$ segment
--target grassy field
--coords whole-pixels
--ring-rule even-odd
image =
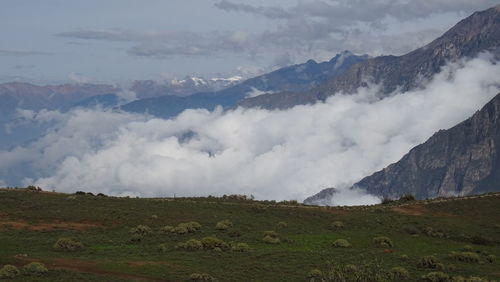
[[[467,278],[471,276],[481,277],[486,281],[500,279],[500,194],[491,194],[479,197],[459,198],[424,201],[397,202],[369,207],[309,207],[290,202],[279,203],[246,200],[235,198],[182,198],[142,199],[38,192],[25,189],[0,189],[0,267],[9,264],[21,268],[31,262],[42,262],[50,271],[39,275],[18,275],[11,281],[189,281],[192,273],[207,274],[219,281],[357,281],[422,281],[422,276],[432,272],[441,272],[460,281],[456,276]],[[227,243],[214,248],[200,249],[196,243],[193,250],[175,247],[191,239],[201,240],[209,236],[218,238]],[[193,221],[201,224],[201,229],[183,234],[172,233],[165,227]],[[69,238],[83,244],[83,248],[73,251],[55,250],[54,245],[59,238]],[[351,246],[346,248],[336,247],[334,243],[337,239],[346,239]],[[233,224],[224,230],[216,228],[217,223],[226,219]],[[423,266],[421,259],[426,256],[434,256],[438,261]],[[246,243],[251,250],[238,248],[236,243]],[[273,243],[264,242],[265,231],[275,231],[267,234]],[[378,239],[383,243],[375,243],[373,238],[382,236],[389,238]],[[145,229],[130,230],[139,225],[150,227]]]

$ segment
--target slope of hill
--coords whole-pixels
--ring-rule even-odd
[[[399,161],[378,172],[359,181],[353,187],[365,190],[371,194],[389,198],[398,198],[403,195],[411,194],[420,199],[448,196],[461,196],[496,191],[500,191],[496,184],[500,182],[500,153],[497,149],[500,143],[500,93],[470,118],[447,130],[442,130],[436,133],[424,143],[414,148]],[[326,197],[336,196],[321,192],[307,200],[308,205],[327,201]]]
[[[220,281],[345,281],[338,277],[351,281],[356,277],[362,281],[422,281],[422,276],[438,271],[444,276],[480,277],[491,280],[499,280],[500,232],[499,193],[478,197],[415,201],[385,205],[343,208],[309,207],[290,202],[251,201],[240,196],[220,198],[169,198],[143,199],[50,193],[24,189],[0,189],[0,269],[7,264],[21,267],[31,262],[41,262],[47,266],[48,273],[20,275],[8,281],[214,281],[189,279],[195,273],[204,273]],[[60,244],[55,243],[61,238],[69,238],[77,243]],[[192,221],[200,224],[180,225]]]
[[[358,88],[367,86],[369,82],[381,85],[380,96],[387,95],[396,90],[404,92],[419,86],[438,72],[443,65],[450,61],[455,61],[461,58],[473,57],[481,52],[489,51],[500,57],[500,5],[484,11],[477,12],[460,22],[440,37],[427,45],[402,56],[384,56],[373,58],[355,65],[347,71],[319,86],[309,91],[302,92],[298,91],[269,94],[244,100],[239,105],[246,107],[259,107],[269,109],[283,109],[302,104],[312,104],[326,99],[330,96],[339,93],[350,94],[355,92]]]
[[[254,96],[268,92],[298,90],[306,90],[321,84],[341,73],[354,64],[366,60],[368,56],[358,56],[346,51],[341,54],[339,54],[327,62],[317,63],[311,59],[308,62],[283,68],[264,75],[249,79],[238,84],[220,91],[199,93],[185,97],[171,96],[172,95],[146,99],[141,99],[122,106],[121,109],[130,112],[147,113],[166,118],[172,117],[177,115],[185,109],[198,108],[213,110],[216,106],[231,107],[248,96]]]

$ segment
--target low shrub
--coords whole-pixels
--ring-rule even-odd
[[[285,228],[289,225],[285,222],[283,221],[279,222],[278,221],[277,227],[280,228]]]
[[[185,226],[179,225],[173,229],[173,233],[180,235],[183,235],[189,233],[189,231],[187,227]]]
[[[389,274],[391,278],[392,279],[397,281],[404,280],[408,279],[410,276],[408,270],[402,267],[394,267],[390,270]]]
[[[432,256],[427,256],[421,257],[418,263],[417,264],[418,267],[422,268],[435,269],[439,270],[443,270],[444,267],[442,263],[440,263],[438,259],[434,256],[430,255]]]
[[[201,239],[202,247],[208,250],[213,250],[216,248],[218,248],[224,251],[230,250],[231,248],[231,246],[229,244],[222,240],[218,238],[209,236],[210,237],[205,237]]]
[[[140,234],[134,234],[130,237],[129,241],[135,243],[141,242],[143,240],[144,236]]]
[[[473,247],[469,245],[465,245],[464,247],[460,249],[461,251],[466,252],[472,252],[474,251]]]
[[[183,223],[177,224],[179,225],[175,228],[184,228],[186,229],[188,233],[193,233],[198,231],[201,230],[202,226],[198,222],[194,222],[195,221],[191,222]]]
[[[201,241],[195,239],[191,239],[187,241],[186,242],[184,245],[184,249],[188,251],[197,251],[202,250],[204,246],[203,245]]]
[[[239,230],[234,228],[230,228],[227,232],[228,236],[233,237],[238,237],[242,236],[242,232]]]
[[[333,246],[339,248],[349,248],[353,246],[347,241],[348,240],[343,239],[338,239],[333,242]]]
[[[150,227],[149,227],[145,225],[139,225],[135,227],[130,229],[129,232],[133,234],[138,234],[144,236],[145,236],[149,235],[153,233]]]
[[[480,258],[478,254],[473,252],[453,252],[448,256],[452,259],[463,262],[474,263],[478,263],[480,260]]]
[[[431,272],[421,277],[423,281],[434,282],[447,282],[450,280],[450,276],[448,274],[441,272]]]
[[[345,227],[343,222],[341,221],[335,221],[330,225],[330,229],[335,230],[343,229]]]
[[[404,254],[399,257],[401,259],[399,260],[404,260],[405,261],[409,260],[409,256]]]
[[[159,232],[161,234],[167,234],[174,233],[175,227],[171,226],[165,226],[161,228],[160,227]]]
[[[151,219],[158,219],[158,216],[156,215],[151,215]]]
[[[420,232],[420,231],[415,225],[407,224],[402,226],[402,231],[411,235],[419,234]]]
[[[71,238],[61,238],[57,240],[57,242],[53,245],[53,249],[57,251],[61,251],[70,252],[79,251],[84,249],[84,247],[82,243],[78,241],[70,239]]]
[[[496,258],[496,256],[494,255],[487,255],[485,258],[487,262],[491,263],[495,262]]]
[[[218,230],[227,230],[231,227],[233,226],[232,222],[228,220],[221,220],[223,221],[219,221],[216,225],[215,228]]]
[[[280,244],[281,242],[282,241],[278,238],[267,235],[262,239],[263,241],[264,242],[268,244]]]
[[[321,270],[317,269],[313,269],[308,273],[307,278],[308,278],[310,282],[318,281],[322,281],[323,274]]]
[[[12,279],[19,275],[21,273],[18,268],[12,265],[4,265],[0,270],[0,279]]]
[[[48,270],[44,264],[37,262],[32,262],[24,266],[23,267],[23,272],[25,275],[29,275],[40,276],[45,274],[49,271]]]
[[[217,279],[208,274],[204,273],[194,273],[190,275],[189,280],[192,281],[209,281],[214,282],[218,281]]]
[[[168,250],[167,246],[164,244],[159,244],[157,247],[158,252],[161,253],[166,253]]]
[[[264,236],[269,236],[274,238],[278,238],[280,236],[276,233],[278,232],[272,231],[264,231]]]
[[[232,244],[231,249],[235,252],[247,252],[251,250],[251,249],[248,244],[244,243],[234,243],[236,244]]]
[[[377,245],[383,247],[392,247],[394,246],[392,240],[389,238],[385,236],[380,236],[373,238],[373,242]]]
[[[436,238],[446,238],[447,236],[444,231],[435,230],[431,227],[425,227],[422,232],[428,236]]]
[[[479,277],[471,276],[467,278],[465,278],[461,276],[453,276],[450,281],[453,282],[489,282],[489,280],[485,279]]]

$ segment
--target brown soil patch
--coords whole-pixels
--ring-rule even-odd
[[[77,272],[90,273],[94,274],[107,275],[122,278],[127,280],[140,281],[161,281],[168,282],[168,280],[155,279],[139,275],[128,274],[119,272],[111,271],[104,270],[99,268],[97,262],[87,261],[77,259],[63,258],[58,259],[54,259],[49,261],[41,261],[50,269],[61,270],[65,270]],[[17,259],[19,259],[30,262],[40,262],[40,260],[24,257],[20,257],[16,256]]]
[[[392,211],[403,214],[407,215],[420,216],[426,213],[426,209],[422,206],[418,205],[414,205],[410,206],[403,206],[395,207],[391,208]]]
[[[100,227],[101,225],[93,223],[85,223],[65,222],[47,223],[31,224],[24,221],[16,221],[0,220],[0,230],[11,229],[18,230],[22,230],[26,229],[36,231],[59,230],[84,230],[92,228]]]

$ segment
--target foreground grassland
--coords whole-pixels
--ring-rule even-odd
[[[204,198],[150,199],[120,198],[86,195],[75,195],[30,191],[26,189],[0,189],[0,266],[13,265],[19,268],[31,262],[42,262],[49,271],[38,275],[17,275],[12,281],[189,281],[193,273],[207,274],[220,281],[344,281],[362,280],[398,281],[422,281],[422,276],[435,272],[455,277],[455,281],[474,281],[457,278],[482,277],[483,281],[500,280],[500,193],[477,197],[421,201],[400,202],[368,207],[337,208],[309,207],[291,203],[260,202],[240,199]],[[58,238],[69,238],[82,244],[71,251],[53,249]],[[201,245],[196,242],[208,236],[223,240],[227,244]],[[186,231],[183,227],[175,229],[180,223],[197,222],[201,227]],[[423,263],[421,258],[434,255],[436,262]],[[427,281],[447,281],[434,277],[429,277]]]

